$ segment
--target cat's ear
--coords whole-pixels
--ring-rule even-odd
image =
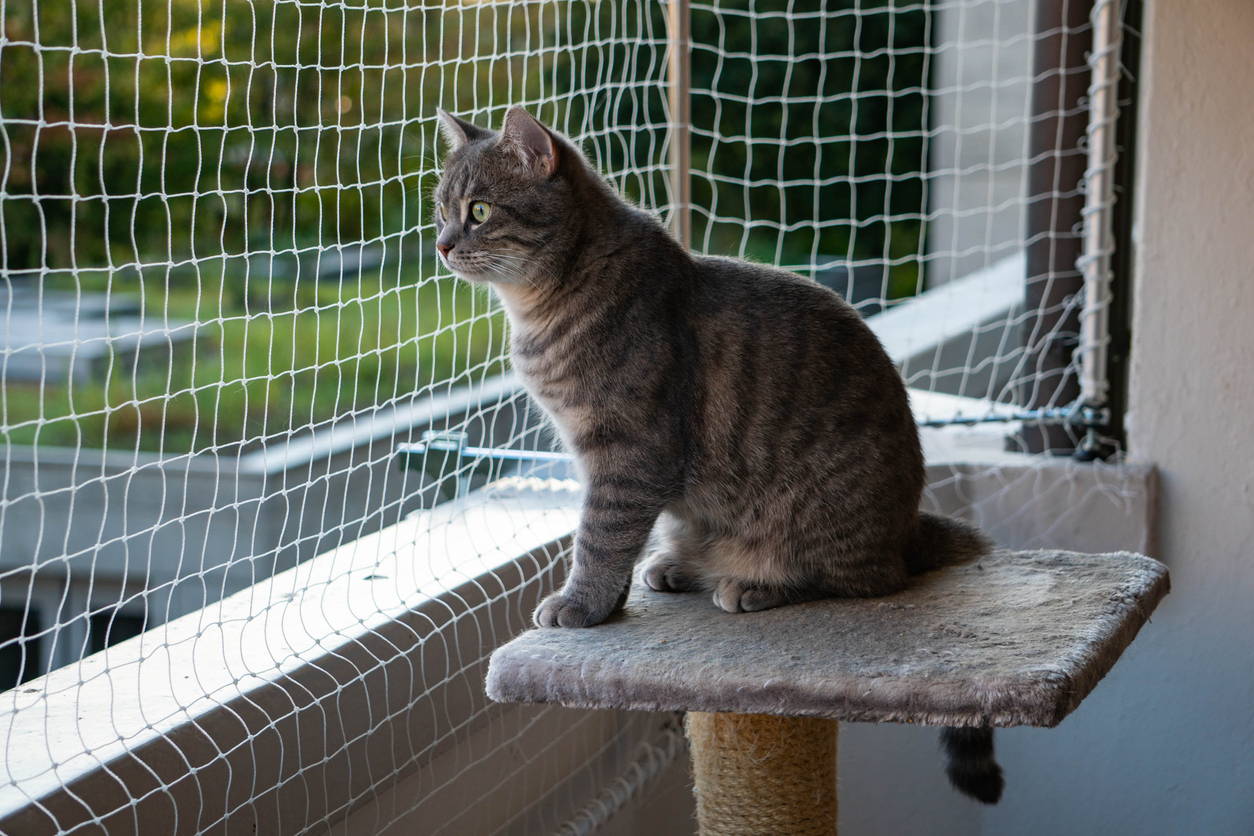
[[[437,113],[440,121],[441,131],[450,150],[455,151],[470,142],[490,136],[490,132],[471,123],[454,116],[441,108],[437,108]]]
[[[523,165],[539,176],[546,177],[552,176],[557,170],[559,159],[559,148],[551,132],[523,108],[516,106],[510,108],[506,114],[501,132],[501,145],[516,154]]]

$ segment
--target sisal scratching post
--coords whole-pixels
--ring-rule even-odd
[[[836,788],[837,723],[833,720],[749,714],[691,712],[686,715],[685,728],[690,743],[698,818],[701,833],[731,836],[757,836],[761,834],[795,834],[799,836],[831,836],[835,831],[837,807]]]
[[[502,702],[555,703],[572,707],[686,712],[699,819],[703,836],[831,834],[836,830],[836,721],[914,723],[938,726],[1055,726],[1074,710],[1108,672],[1170,587],[1166,567],[1151,558],[1128,553],[1094,555],[1056,551],[998,551],[976,562],[920,575],[907,590],[879,599],[833,599],[735,615],[716,610],[706,596],[654,592],[637,582],[620,614],[592,629],[536,629],[523,634],[492,654],[486,685],[489,697]]]

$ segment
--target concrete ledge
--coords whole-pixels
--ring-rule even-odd
[[[534,604],[562,575],[561,553],[577,513],[570,486],[507,479],[500,486],[419,514],[277,575],[228,598],[5,693],[0,704],[0,736],[19,757],[9,759],[0,775],[0,833],[54,834],[98,824],[102,832],[226,832],[281,833],[314,829],[370,800],[387,781],[402,779],[466,740],[465,728],[488,704],[479,686],[490,650],[525,627]]]

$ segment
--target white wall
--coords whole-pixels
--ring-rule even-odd
[[[983,816],[983,833],[1254,834],[1254,5],[1247,0],[1151,0],[1147,5],[1142,73],[1129,448],[1132,456],[1161,468],[1160,521],[1156,555],[1171,566],[1174,590],[1120,663],[1076,714],[1054,730],[1013,730],[1000,736],[1009,785],[1004,804]]]

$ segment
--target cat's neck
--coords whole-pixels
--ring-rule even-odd
[[[621,238],[623,225],[621,216],[633,210],[612,200],[592,200],[585,202],[586,210],[576,218],[534,259],[531,274],[520,281],[493,282],[492,287],[500,299],[515,329],[544,324],[556,311],[563,299],[570,301],[572,288],[579,288],[599,278],[597,271],[590,266],[602,259],[618,245],[617,236]]]
[[[537,312],[542,306],[548,295],[535,286],[515,283],[493,283],[492,288],[500,300],[514,330],[529,329]]]

